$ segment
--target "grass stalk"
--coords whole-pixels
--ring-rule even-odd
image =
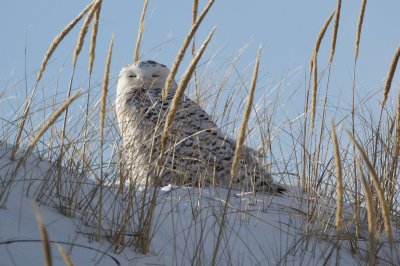
[[[393,246],[394,242],[391,224],[390,217],[390,213],[388,207],[388,203],[385,198],[383,189],[382,188],[375,169],[372,164],[363,148],[362,147],[355,139],[353,135],[349,132],[348,133],[352,141],[353,142],[360,153],[362,157],[366,164],[369,171],[370,172],[372,181],[377,193],[378,198],[381,208],[380,208],[384,223],[384,229],[386,233],[390,243]]]
[[[68,254],[63,248],[60,244],[57,244],[57,249],[62,257],[66,266],[74,266],[74,264],[71,258]]]
[[[215,0],[209,0],[205,8],[204,9],[198,17],[196,21],[192,26],[183,43],[180,49],[172,66],[169,74],[167,78],[163,89],[163,93],[162,94],[164,100],[167,96],[169,91],[172,80],[174,80],[176,74],[179,66],[185,54],[186,50],[199,26],[208,12],[212,6]]]
[[[193,0],[192,11],[192,24],[193,26],[196,22],[198,13],[198,0]],[[192,49],[192,54],[194,57],[195,53],[195,36],[193,36]]]
[[[311,60],[310,67],[311,71],[313,71],[313,88],[312,92],[311,111],[311,129],[312,133],[314,131],[315,123],[316,105],[317,97],[317,83],[318,79],[317,64],[317,58],[320,45],[328,27],[335,13],[335,11],[333,11],[330,15],[325,22],[318,35],[317,39],[315,43]]]
[[[105,72],[103,78],[103,84],[101,100],[100,113],[100,146],[101,154],[100,177],[100,184],[99,182],[100,190],[98,204],[99,204],[98,209],[99,213],[98,214],[98,233],[97,238],[99,242],[102,235],[102,220],[103,214],[102,216],[103,208],[103,183],[104,179],[103,170],[103,164],[104,156],[103,152],[104,148],[104,123],[106,115],[106,102],[108,90],[109,76],[110,67],[114,40],[114,36],[112,36],[109,46],[106,62]]]
[[[336,11],[335,9],[334,11],[332,11],[328,18],[327,18],[320,31],[315,42],[314,46],[313,51],[310,62],[310,70],[313,68],[314,58],[318,53],[320,46],[320,45],[328,27]]]
[[[100,2],[98,7],[95,11],[94,13],[94,17],[91,35],[91,39],[89,49],[89,58],[88,71],[90,77],[91,75],[95,58],[95,50],[96,46],[98,29],[99,25],[99,21],[101,9],[102,0],[98,1]]]
[[[223,230],[224,230],[227,217],[228,206],[231,192],[232,190],[232,182],[237,174],[239,164],[243,147],[244,141],[246,136],[247,126],[251,111],[253,103],[255,89],[258,76],[258,72],[260,59],[261,55],[261,46],[258,51],[254,68],[252,81],[251,83],[249,95],[247,100],[246,107],[243,117],[242,123],[239,130],[234,157],[232,162],[231,173],[231,178],[229,187],[223,210],[219,231],[217,237],[216,242],[213,253],[212,261],[211,265],[217,265],[217,258],[218,252],[222,238]]]
[[[51,249],[48,235],[43,219],[41,215],[38,207],[35,203],[34,200],[32,203],[35,214],[35,217],[39,228],[40,236],[43,244],[44,260],[45,258],[44,265],[47,266],[51,266],[52,264]]]
[[[113,34],[110,42],[108,51],[107,56],[105,69],[103,79],[103,83],[101,100],[100,113],[100,139],[103,144],[104,140],[104,123],[106,115],[106,101],[108,92],[109,76],[111,60],[114,41],[114,36]]]
[[[91,3],[85,7],[77,17],[73,20],[55,37],[45,55],[42,61],[41,66],[37,75],[36,83],[35,88],[32,92],[31,95],[27,101],[24,110],[24,112],[20,120],[17,133],[15,142],[11,158],[15,160],[16,153],[19,149],[19,145],[22,135],[23,130],[30,110],[30,106],[32,102],[36,87],[38,83],[41,79],[46,68],[48,62],[50,58],[58,46],[59,44],[72,29],[81,19],[92,7],[94,3]]]
[[[145,0],[141,15],[139,26],[137,39],[135,48],[135,52],[134,55],[133,62],[137,62],[139,59],[140,48],[143,32],[144,26],[145,16],[147,9],[149,0]]]
[[[254,66],[252,82],[251,82],[249,94],[244,113],[242,123],[240,127],[236,144],[235,152],[234,157],[232,162],[231,175],[233,179],[237,174],[239,165],[244,142],[245,138],[246,138],[247,126],[253,104],[254,96],[258,75],[259,65],[261,54],[261,48],[259,48],[256,59],[255,66]]]
[[[360,162],[356,159],[356,164],[358,165],[360,176],[361,182],[364,188],[365,197],[367,212],[368,225],[369,239],[369,265],[376,265],[376,255],[377,251],[376,234],[376,224],[373,204],[372,200],[373,198],[370,187],[369,186],[366,180],[366,178]]]
[[[161,150],[162,152],[164,147],[167,141],[168,137],[168,131],[172,124],[178,107],[181,99],[183,95],[192,76],[192,74],[196,67],[198,62],[202,56],[215,31],[215,26],[210,32],[201,46],[195,56],[192,60],[181,81],[180,82],[178,87],[172,100],[169,111],[167,115],[165,124],[162,135],[161,142]]]
[[[384,90],[383,100],[382,102],[382,106],[383,108],[386,102],[391,86],[392,82],[396,69],[400,56],[400,46],[398,46],[396,51],[392,59],[391,64],[389,70],[387,74]]]
[[[53,113],[42,127],[26,150],[25,155],[24,157],[30,154],[35,146],[39,140],[47,130],[57,119],[67,108],[74,100],[78,98],[81,94],[79,91],[64,101],[60,107],[55,111]]]
[[[65,27],[55,38],[52,42],[43,59],[41,65],[40,69],[37,76],[37,81],[38,83],[41,79],[46,67],[49,60],[51,56],[54,52],[58,46],[59,44],[72,29],[81,19],[93,6],[94,2],[92,2],[83,9],[80,14]]]
[[[14,145],[11,156],[11,160],[13,161],[16,160],[16,154],[19,149],[19,145],[21,140],[23,130],[25,126],[26,121],[29,114],[31,104],[33,100],[33,95],[34,97],[35,90],[33,90],[30,96],[25,103],[24,112],[22,116],[19,121],[18,125],[18,129]]]
[[[361,37],[362,28],[364,17],[366,6],[367,0],[362,0],[362,3],[360,9],[359,17],[358,21],[356,37],[355,48],[355,61],[357,61],[359,53],[359,48]]]
[[[102,0],[95,0],[89,12],[84,21],[79,34],[76,46],[75,48],[72,63],[74,67],[76,64],[77,59],[80,53],[83,46],[85,37],[87,33],[90,23],[94,15],[100,7]]]
[[[24,154],[15,167],[12,171],[11,177],[15,177],[18,171],[27,158],[33,150],[37,143],[43,135],[47,130],[66,109],[76,98],[80,96],[79,92],[65,100],[61,106],[55,111],[52,114],[46,122],[41,128],[31,143],[25,151]],[[2,190],[2,195],[0,195],[0,206],[3,207],[5,206],[10,192],[12,182],[9,182],[8,186]]]
[[[332,39],[331,51],[330,52],[329,64],[332,64],[333,59],[335,51],[336,43],[337,39],[337,35],[339,26],[340,15],[341,9],[341,0],[338,0],[338,1],[335,14],[334,26],[333,30]]]
[[[337,187],[336,185],[337,193],[337,197],[336,218],[336,225],[337,231],[339,235],[342,233],[343,221],[343,199],[344,195],[343,190],[343,173],[342,169],[341,158],[339,148],[339,144],[335,127],[334,121],[332,119],[332,135],[334,151],[335,165],[337,181]]]
[[[395,195],[395,191],[397,179],[398,170],[400,155],[400,91],[399,89],[397,103],[395,123],[395,135],[394,139],[393,156],[393,161],[391,169],[389,176],[390,180],[389,181],[390,183],[389,188],[388,197],[390,204],[391,207],[393,207],[393,202]]]
[[[318,77],[318,71],[317,60],[317,56],[315,55],[313,59],[313,63],[312,74],[313,78],[312,83],[312,87],[311,106],[311,134],[313,134],[315,126],[315,121],[316,107],[317,97]]]
[[[193,74],[195,90],[196,91],[195,102],[198,104],[200,104],[201,99],[200,94],[200,90],[201,92],[200,86],[198,86],[196,69]],[[192,11],[192,24],[193,26],[196,22],[198,14],[198,0],[193,0]],[[194,57],[196,52],[196,36],[194,35],[192,39],[193,39],[192,44],[192,57]]]

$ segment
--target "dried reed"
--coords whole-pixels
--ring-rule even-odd
[[[192,25],[194,25],[197,19],[198,11],[198,0],[193,0],[192,13]],[[195,53],[195,36],[193,36],[192,50],[192,54],[194,57]]]
[[[389,213],[387,201],[385,199],[384,192],[381,186],[376,172],[373,166],[366,153],[362,147],[355,139],[353,135],[349,132],[348,133],[352,141],[356,147],[359,151],[364,160],[371,175],[371,178],[373,182],[373,184],[376,190],[379,202],[381,206],[381,211],[384,223],[384,228],[389,240],[389,241],[392,246],[394,242],[392,230],[390,218],[390,213]]]
[[[169,91],[172,80],[174,80],[176,74],[179,66],[184,56],[186,50],[191,40],[198,28],[205,16],[206,15],[213,4],[215,0],[209,0],[206,6],[199,16],[196,21],[192,26],[183,43],[171,68],[170,72],[167,78],[164,87],[162,95],[165,100],[167,96]]]
[[[332,36],[332,42],[330,54],[329,63],[330,64],[332,63],[336,45],[338,28],[339,26],[340,13],[341,9],[341,0],[338,0],[336,11],[335,13],[334,28]]]
[[[89,58],[88,71],[89,75],[91,75],[93,67],[93,65],[95,57],[95,49],[96,45],[97,37],[99,22],[100,15],[101,9],[102,0],[101,0],[99,6],[95,12],[94,15],[93,25],[92,28],[90,45],[89,50]]]
[[[376,224],[373,203],[372,201],[373,197],[370,188],[366,180],[366,178],[360,162],[356,158],[356,163],[358,166],[360,174],[361,181],[364,188],[366,205],[367,211],[368,226],[370,247],[369,254],[369,265],[376,265],[376,254],[377,250],[376,237]]]
[[[139,58],[140,48],[142,37],[144,26],[145,16],[148,4],[148,0],[145,0],[141,15],[139,27],[138,33],[135,50],[133,62],[137,62]]]
[[[213,253],[212,261],[211,265],[216,265],[216,260],[222,237],[222,233],[225,226],[227,216],[228,206],[229,201],[232,188],[232,182],[237,173],[237,169],[239,164],[244,141],[246,136],[247,126],[250,115],[251,109],[253,104],[254,94],[258,73],[259,64],[261,53],[261,46],[258,51],[254,68],[252,80],[248,100],[247,98],[246,108],[243,116],[243,120],[238,134],[238,138],[236,143],[236,147],[231,170],[231,178],[229,187],[224,206],[222,215],[221,222],[216,242]]]
[[[316,105],[317,99],[318,76],[318,73],[317,56],[315,55],[312,62],[313,62],[312,74],[313,78],[312,94],[311,105],[311,132],[313,132],[314,131],[315,123]]]
[[[169,111],[167,115],[165,124],[162,135],[161,142],[161,149],[162,151],[165,144],[168,138],[168,131],[172,124],[174,118],[181,99],[187,86],[187,85],[191,78],[193,72],[197,64],[204,52],[215,31],[215,26],[213,28],[199,49],[195,56],[192,60],[181,81],[176,91],[171,103]]]
[[[253,103],[255,89],[258,76],[259,63],[261,54],[261,46],[258,51],[254,68],[253,72],[253,76],[250,88],[250,90],[246,105],[245,111],[243,115],[243,120],[239,130],[238,137],[236,143],[235,154],[232,163],[231,173],[232,179],[236,176],[238,169],[239,165],[244,142],[246,136],[247,126],[251,111]]]
[[[45,70],[48,62],[51,56],[59,44],[72,29],[81,19],[93,6],[94,3],[92,2],[84,8],[78,16],[73,20],[55,37],[45,55],[42,61],[37,77],[36,84],[40,81]],[[24,113],[20,121],[15,143],[12,154],[12,159],[14,160],[17,151],[19,147],[19,143],[22,136],[22,132],[30,109],[30,105],[34,94],[34,90],[31,96],[28,100],[26,105],[24,109]]]
[[[19,144],[21,139],[23,130],[26,122],[26,120],[29,114],[30,106],[31,105],[34,91],[33,91],[31,95],[27,100],[25,104],[24,111],[24,112],[18,124],[18,131],[16,137],[14,146],[12,152],[11,159],[14,161],[16,158],[16,154],[19,148]]]
[[[337,193],[337,198],[336,219],[336,225],[338,233],[339,235],[342,231],[343,217],[343,194],[344,196],[343,189],[343,175],[341,161],[340,153],[339,148],[339,144],[335,127],[334,121],[332,119],[332,135],[334,151],[335,162],[335,166],[337,178],[337,187],[336,185]]]
[[[398,148],[400,145],[399,141],[400,139],[400,91],[399,89],[398,96],[397,106],[396,115],[396,139],[399,140],[395,142],[395,144]],[[396,149],[395,150],[396,152]]]
[[[76,146],[72,140],[70,140],[66,135],[65,137],[66,139],[71,146],[74,150],[75,152],[83,162],[84,164],[94,177],[97,182],[100,182],[100,178],[96,171],[94,170],[92,165],[90,163],[85,157],[82,153]]]
[[[65,110],[75,99],[79,97],[81,93],[77,92],[64,101],[62,105],[55,111],[52,114],[49,119],[47,119],[46,123],[42,126],[39,132],[38,132],[26,151],[24,155],[28,155],[33,149],[36,144],[42,136],[47,130],[56,120]]]
[[[14,170],[13,171],[12,176],[15,176],[21,166],[25,161],[27,157],[32,151],[39,140],[46,131],[66,109],[74,100],[80,96],[80,92],[77,92],[77,93],[71,96],[66,100],[63,103],[56,111],[54,111],[50,117],[42,127],[31,143],[26,150],[23,156],[18,162]]]
[[[359,47],[361,35],[362,28],[364,16],[365,11],[366,7],[367,0],[362,0],[362,2],[360,10],[358,23],[357,28],[356,38],[355,47],[355,60],[357,60],[359,52]]]
[[[396,70],[397,64],[399,60],[400,54],[400,46],[398,46],[398,47],[394,56],[393,56],[391,64],[389,70],[387,74],[384,90],[383,100],[382,104],[382,108],[384,106],[387,100],[388,95],[390,90],[392,81]]]
[[[310,62],[310,70],[312,70],[314,61],[314,57],[318,57],[317,56],[320,46],[321,42],[332,19],[334,14],[335,14],[335,10],[334,10],[327,19],[324,24],[319,33],[317,38],[313,49],[313,53]]]
[[[399,89],[398,96],[397,106],[396,115],[396,126],[395,149],[395,155],[398,155],[393,158],[396,160],[397,160],[399,154],[400,144],[400,91]]]
[[[100,116],[100,146],[101,154],[100,177],[100,187],[98,205],[99,203],[98,210],[99,211],[98,218],[98,230],[97,239],[99,242],[102,234],[102,222],[103,200],[103,156],[104,134],[104,123],[106,115],[106,101],[108,89],[109,77],[109,73],[112,54],[113,45],[114,41],[114,36],[112,36],[109,46],[106,62],[106,65],[103,80],[103,86],[101,99]]]
[[[393,164],[391,168],[392,168],[390,172],[390,183],[388,197],[390,200],[390,206],[393,206],[393,201],[395,194],[395,185],[396,183],[399,163],[400,147],[400,91],[399,89],[398,96],[395,123],[395,135],[394,139],[393,156]]]
[[[84,39],[87,33],[89,25],[93,17],[95,12],[97,11],[100,6],[101,0],[94,0],[93,5],[85,19],[81,28],[78,38],[74,53],[72,63],[74,67],[76,64],[77,59],[80,53],[84,43]]]
[[[51,56],[57,47],[58,45],[71,30],[80,20],[92,7],[94,3],[92,2],[83,9],[80,14],[65,27],[55,38],[52,42],[43,59],[42,62],[40,69],[37,76],[37,82],[39,82],[42,77],[44,71]]]
[[[328,17],[320,31],[314,46],[313,52],[310,64],[310,69],[313,73],[313,87],[312,94],[311,111],[312,109],[311,118],[311,129],[313,133],[315,123],[316,104],[317,98],[317,82],[318,78],[317,65],[317,57],[319,49],[321,42],[332,19],[334,14],[336,14],[334,10],[329,17]]]
[[[64,261],[67,266],[74,266],[74,264],[72,260],[68,254],[63,248],[60,244],[57,244],[57,248]]]
[[[192,13],[192,25],[195,24],[196,20],[197,20],[198,6],[198,0],[193,0]]]
[[[104,74],[103,79],[103,83],[101,100],[100,115],[100,138],[103,143],[104,137],[104,124],[106,113],[106,100],[108,91],[109,77],[110,66],[111,62],[112,52],[114,40],[114,36],[113,34],[110,42],[106,61],[106,65]]]
[[[52,264],[51,249],[47,231],[42,217],[40,213],[39,209],[35,202],[33,201],[32,203],[35,214],[35,217],[38,224],[41,239],[43,243],[43,247],[44,255],[45,260],[44,265],[49,266],[53,265]]]

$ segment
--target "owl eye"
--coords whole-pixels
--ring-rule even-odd
[[[152,74],[152,77],[160,77],[160,75],[158,74]]]
[[[128,77],[133,78],[137,77],[137,75],[135,74],[129,74]]]

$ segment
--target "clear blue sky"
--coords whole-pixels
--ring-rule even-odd
[[[198,42],[202,41],[213,25],[218,29],[204,58],[214,57],[217,66],[245,45],[250,44],[239,63],[239,72],[252,63],[259,45],[263,45],[262,69],[264,78],[272,82],[279,82],[289,71],[302,67],[308,70],[309,60],[315,40],[322,25],[330,13],[336,6],[336,0],[280,1],[254,0],[217,0],[198,32],[197,38]],[[1,88],[24,77],[25,55],[24,50],[26,46],[26,70],[28,75],[38,70],[42,59],[52,40],[66,24],[74,18],[90,1],[44,0],[33,1],[21,0],[7,0],[2,2],[0,13],[1,54],[0,75],[0,84]],[[400,0],[386,0],[384,1],[368,1],[362,35],[359,62],[357,72],[357,84],[360,91],[376,90],[383,86],[385,76],[392,57],[400,41]],[[150,0],[146,21],[141,54],[143,59],[154,59],[170,66],[191,24],[191,0]],[[111,35],[115,33],[115,42],[111,73],[115,78],[120,68],[132,60],[138,24],[143,1],[135,0],[104,0],[100,24],[100,30],[94,76],[101,78],[103,72],[106,53]],[[356,28],[361,0],[343,1],[336,55],[332,71],[332,85],[331,94],[345,95],[351,90]],[[64,64],[69,66],[80,25],[66,38],[52,58],[52,62],[44,76],[44,80],[53,80]],[[320,52],[320,66],[324,66],[329,54],[331,31],[329,30]],[[83,55],[78,62],[77,76],[86,74],[88,42],[86,39]],[[25,83],[13,87],[14,94],[25,92]],[[294,84],[302,90],[304,87],[304,74]],[[397,73],[393,88],[398,89],[400,73]],[[34,85],[34,77],[28,80],[28,89]],[[200,1],[201,9],[206,1]]]

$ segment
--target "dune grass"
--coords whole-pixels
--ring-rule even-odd
[[[331,20],[335,18],[329,62],[329,68],[334,62],[336,42],[338,38],[341,1],[337,3],[337,9],[329,15],[316,40],[310,63],[310,73],[303,111],[285,121],[278,119],[279,105],[286,101],[279,96],[284,88],[279,84],[275,98],[253,101],[259,76],[260,52],[257,57],[253,73],[244,72],[237,75],[235,68],[242,50],[226,64],[218,83],[207,80],[207,69],[213,62],[198,67],[215,29],[213,29],[195,54],[194,34],[215,1],[209,0],[202,12],[198,15],[198,1],[193,2],[191,29],[184,39],[164,88],[164,96],[175,76],[188,47],[192,41],[193,60],[181,80],[175,97],[177,103],[190,86],[196,88],[197,101],[214,116],[218,115],[218,123],[225,132],[239,132],[231,175],[236,176],[238,160],[244,144],[252,143],[252,136],[259,134],[261,139],[261,151],[276,180],[282,180],[289,188],[288,197],[299,198],[299,208],[289,211],[288,216],[301,216],[301,234],[283,249],[275,251],[276,257],[267,259],[273,263],[286,263],[292,254],[305,255],[308,250],[314,250],[319,240],[327,241],[326,258],[319,254],[321,262],[340,263],[340,253],[345,249],[353,253],[361,264],[394,263],[400,261],[395,236],[399,228],[399,190],[398,181],[400,154],[400,92],[396,106],[390,106],[387,101],[400,53],[398,48],[390,65],[384,90],[379,121],[372,120],[369,97],[361,98],[356,104],[354,96],[352,106],[334,106],[330,108],[343,112],[329,112],[327,106],[335,105],[326,92],[323,106],[317,106],[320,99],[317,88],[326,85],[327,91],[331,89],[317,68],[317,59],[320,45]],[[56,163],[40,182],[27,181],[26,192],[42,204],[54,206],[65,215],[74,217],[78,214],[90,230],[87,234],[89,239],[95,241],[108,240],[114,252],[120,253],[126,248],[132,248],[144,254],[151,252],[152,241],[165,218],[155,211],[173,202],[159,200],[159,191],[148,182],[144,188],[125,179],[129,166],[124,165],[119,131],[108,90],[113,38],[110,45],[102,84],[86,89],[96,92],[96,97],[86,98],[83,104],[88,108],[66,114],[62,123],[56,119],[68,108],[79,106],[75,100],[80,94],[69,96],[73,79],[67,88],[69,97],[54,111],[56,104],[51,105],[46,99],[32,99],[38,83],[43,81],[49,59],[56,48],[86,14],[73,57],[74,69],[90,24],[93,19],[88,71],[89,81],[92,74],[98,24],[101,19],[101,1],[94,0],[54,39],[42,62],[35,87],[24,104],[23,113],[16,124],[8,118],[8,126],[3,128],[4,141],[14,144],[12,156],[19,168],[26,158],[31,155]],[[226,222],[228,215],[237,214],[235,222],[244,224],[251,219],[257,219],[255,214],[247,210],[251,204],[260,204],[266,212],[273,199],[266,197],[260,202],[257,197],[245,207],[230,206],[231,189],[220,205],[216,204],[217,211],[202,210],[199,204],[205,185],[201,184],[197,187],[198,195],[189,194],[191,213],[194,222],[187,228],[196,230],[196,245],[186,245],[184,255],[190,254],[192,263],[217,265],[223,258],[232,256],[227,235],[238,233]],[[0,203],[3,208],[7,206],[7,197],[15,182],[15,174],[0,178]],[[214,235],[214,252],[210,261],[205,261],[205,240],[211,233],[205,230],[208,219],[213,219]],[[134,61],[139,60],[145,15],[148,1],[146,0],[142,12],[134,57]],[[366,5],[363,0],[360,12],[355,47],[355,62],[359,56],[362,26]],[[27,129],[26,122],[38,123],[35,113],[43,110],[48,114],[49,120],[38,122],[44,126],[32,131]],[[47,266],[51,265],[46,230],[38,214],[38,221],[43,238]],[[173,106],[168,115],[162,143],[168,140],[167,130],[174,118]],[[170,244],[175,248],[174,264],[184,264],[177,254],[181,244],[177,241]],[[68,254],[61,250],[66,263],[73,264]],[[367,225],[368,238],[364,237],[362,225]],[[245,109],[243,120],[239,119],[243,105]],[[250,247],[244,253],[254,256]],[[21,143],[31,143],[25,150]],[[242,79],[244,83],[236,83],[234,79]],[[366,218],[359,213],[366,209]],[[391,251],[391,257],[387,257],[386,249]],[[317,116],[317,111],[322,111],[322,116]],[[282,225],[282,230],[292,225]],[[174,221],[179,222],[179,217],[173,217]],[[311,93],[311,105],[307,99]],[[328,123],[329,118],[337,123]],[[246,88],[250,85],[249,96]],[[243,99],[248,96],[247,104]],[[290,241],[284,238],[279,241]]]

